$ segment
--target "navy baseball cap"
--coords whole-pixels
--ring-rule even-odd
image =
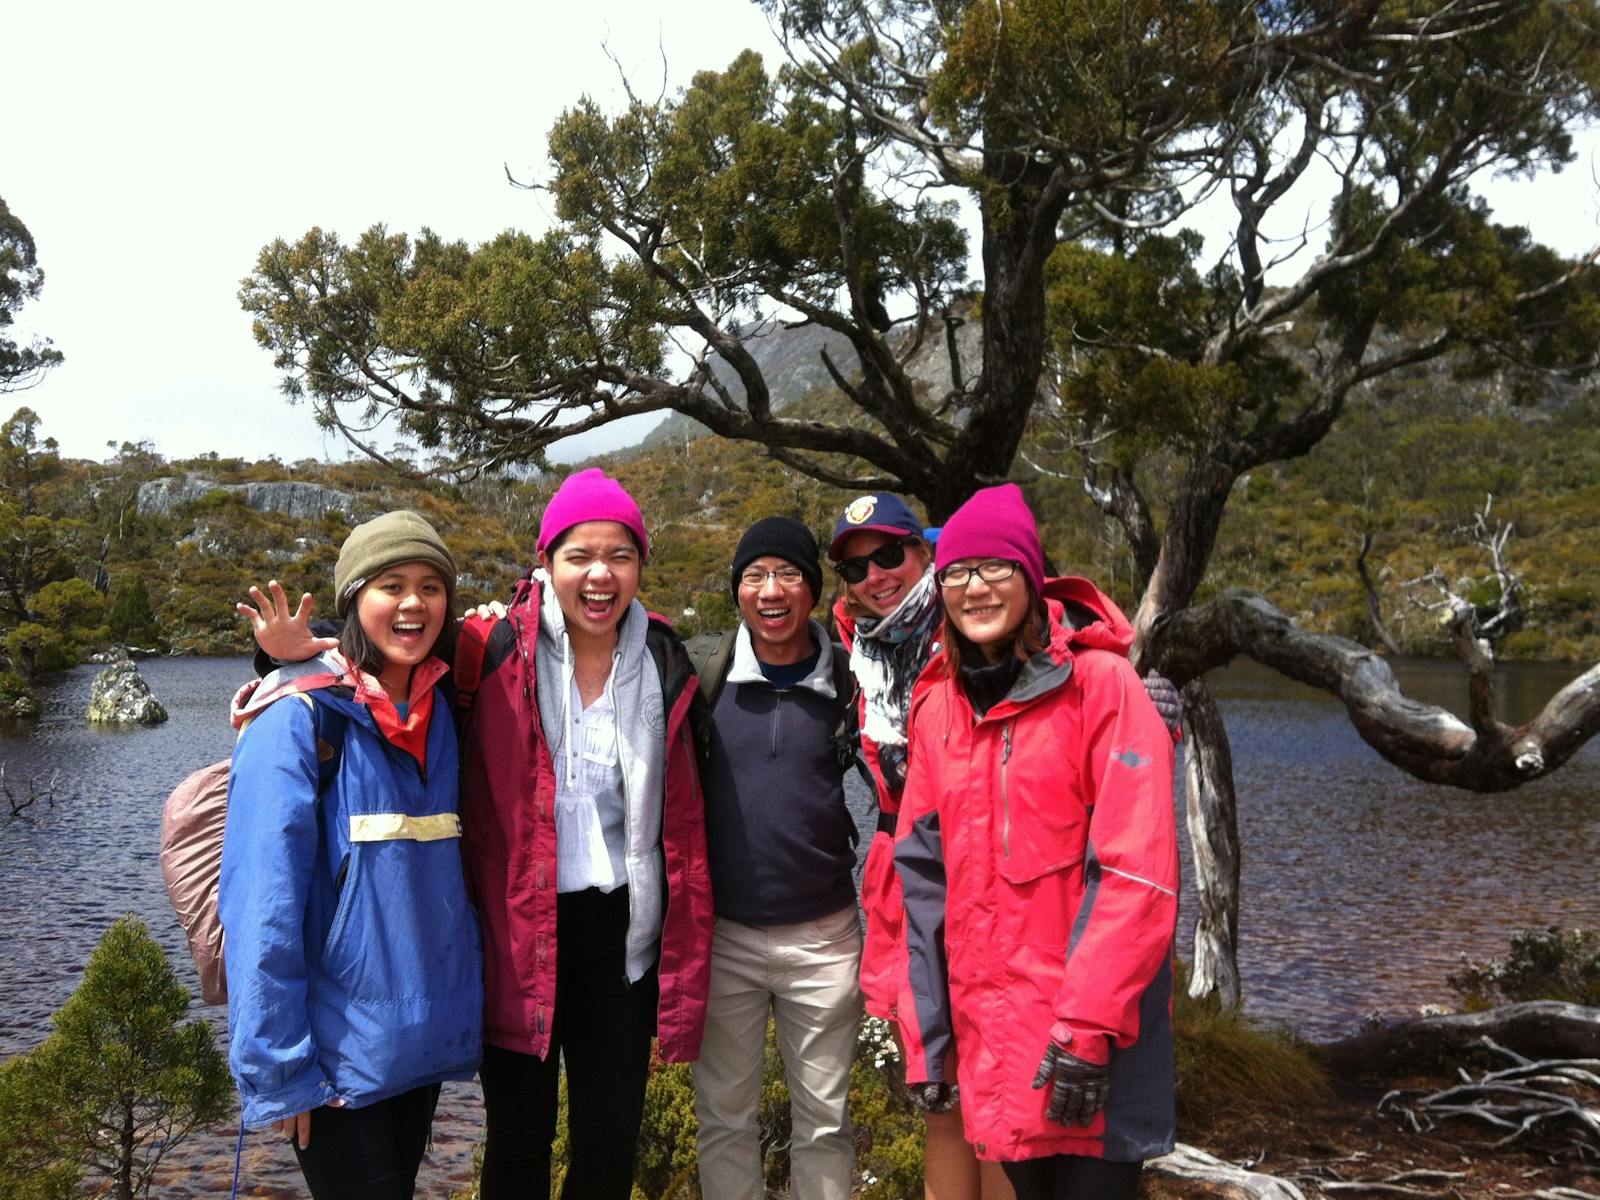
[[[904,501],[893,493],[879,493],[860,496],[846,507],[837,524],[828,548],[828,557],[833,561],[839,561],[843,542],[856,532],[872,531],[924,537],[923,525]]]

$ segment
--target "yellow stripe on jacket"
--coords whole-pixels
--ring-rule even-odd
[[[351,843],[402,840],[412,840],[422,842],[461,837],[461,827],[458,815],[454,813],[443,813],[421,816],[412,816],[401,813],[366,813],[350,815],[350,839]]]

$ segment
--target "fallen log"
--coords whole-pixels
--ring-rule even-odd
[[[1146,1162],[1145,1167],[1148,1171],[1207,1185],[1207,1194],[1223,1200],[1306,1200],[1305,1193],[1290,1181],[1229,1163],[1192,1146],[1179,1143],[1172,1152]]]
[[[1600,1059],[1600,1009],[1556,1001],[1530,1001],[1479,1012],[1420,1017],[1363,1031],[1323,1048],[1331,1068],[1343,1074],[1399,1073],[1411,1068],[1437,1066],[1447,1061],[1452,1067],[1463,1054],[1481,1049],[1484,1039],[1534,1059]]]

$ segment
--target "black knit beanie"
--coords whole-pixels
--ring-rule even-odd
[[[822,593],[822,577],[819,546],[812,532],[800,522],[787,517],[768,517],[758,521],[748,528],[739,541],[732,564],[731,587],[736,599],[738,594],[740,577],[745,568],[757,559],[766,556],[775,556],[793,565],[801,571],[811,592],[813,607],[820,600]]]

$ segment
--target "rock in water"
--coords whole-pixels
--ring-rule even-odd
[[[92,684],[87,716],[90,723],[121,725],[157,725],[167,720],[166,710],[155,698],[131,658],[122,657],[98,673]]]

